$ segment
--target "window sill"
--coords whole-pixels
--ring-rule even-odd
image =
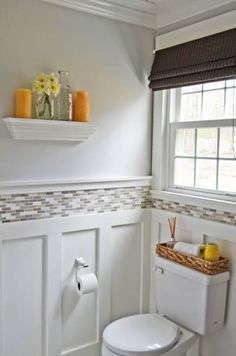
[[[181,203],[184,204],[194,205],[198,207],[208,208],[227,212],[231,212],[236,213],[236,203],[228,201],[209,198],[196,196],[196,195],[185,194],[168,191],[163,191],[151,190],[151,194],[153,198]]]

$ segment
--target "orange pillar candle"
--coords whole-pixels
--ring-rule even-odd
[[[74,106],[74,113],[73,120],[78,121],[84,122],[88,122],[89,120],[90,111],[89,102],[88,92],[86,91],[82,91],[82,90],[76,92]]]
[[[17,89],[16,92],[16,117],[19,118],[31,118],[32,116],[32,91],[29,89]]]

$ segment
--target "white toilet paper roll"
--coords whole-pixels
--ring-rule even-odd
[[[77,291],[80,296],[94,292],[97,290],[97,285],[98,283],[96,275],[93,273],[88,273],[77,277]]]

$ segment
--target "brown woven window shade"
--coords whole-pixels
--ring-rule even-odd
[[[184,86],[236,77],[236,28],[213,35],[158,51],[156,53],[150,76],[149,77],[150,82],[149,86],[154,91]]]

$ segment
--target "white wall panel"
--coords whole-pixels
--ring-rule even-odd
[[[117,317],[147,310],[149,297],[149,256],[150,252],[149,237],[149,210],[138,209],[130,211],[78,216],[69,218],[48,219],[4,224],[0,225],[0,338],[0,356],[58,356],[62,355],[77,356],[100,356],[101,337],[104,327]],[[73,267],[76,257],[84,257],[89,266],[89,271],[94,272],[98,278],[98,292],[78,297],[76,292],[75,275]],[[124,284],[124,293],[120,295],[120,288],[118,284],[125,273],[127,278]],[[81,273],[88,272],[84,269]]]
[[[4,356],[40,356],[44,355],[43,350],[43,301],[44,297],[43,272],[43,239],[38,237],[25,239],[13,240],[4,241],[3,246],[3,307],[4,313],[3,317],[4,347]]]
[[[149,237],[149,226],[140,221],[139,223],[116,226],[112,228],[112,237],[111,241],[112,249],[112,262],[111,291],[111,319],[114,320],[129,315],[145,312],[148,310],[148,295],[147,290],[149,290]]]
[[[142,267],[142,245],[141,224],[133,224],[131,225],[126,225],[114,227],[112,230],[112,282],[111,286],[112,300],[112,306],[111,317],[113,321],[124,316],[135,314],[140,312],[141,297]]]
[[[223,255],[230,257],[231,276],[228,291],[228,301],[226,311],[226,322],[225,327],[213,334],[203,338],[201,342],[201,352],[202,356],[219,356],[224,355],[231,356],[235,356],[236,351],[236,340],[235,336],[236,324],[236,305],[235,301],[236,283],[236,278],[235,274],[236,268],[236,244],[225,241],[211,237],[206,236],[206,242],[217,242],[220,246]]]
[[[71,349],[78,349],[89,343],[96,343],[98,330],[97,323],[98,314],[97,305],[97,294],[94,293],[82,296],[83,297],[78,296],[76,288],[75,277],[74,262],[75,258],[83,257],[89,266],[86,270],[79,272],[80,274],[90,272],[97,273],[97,248],[96,229],[90,230],[71,232],[62,235],[62,278],[63,282],[62,299],[62,348],[63,352],[68,351]]]

